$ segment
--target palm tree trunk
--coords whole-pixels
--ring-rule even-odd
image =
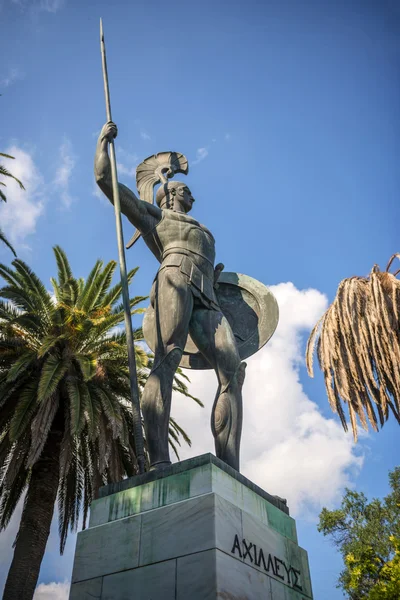
[[[32,600],[39,574],[41,564],[49,535],[59,482],[59,461],[62,436],[62,432],[53,430],[49,433],[48,438],[40,458],[33,467],[15,546],[14,555],[5,586],[3,600]]]

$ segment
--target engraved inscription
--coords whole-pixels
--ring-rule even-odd
[[[278,578],[296,590],[302,591],[301,580],[301,572],[277,557],[269,553],[264,553],[262,548],[257,548],[257,546],[245,539],[240,540],[236,533],[231,551],[232,554],[237,555],[243,560],[247,560],[254,564],[258,567],[262,567],[264,571]]]

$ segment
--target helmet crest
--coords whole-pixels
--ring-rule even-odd
[[[154,186],[159,183],[168,184],[168,179],[172,178],[176,173],[188,174],[189,168],[187,159],[183,154],[176,152],[169,151],[158,153],[147,158],[136,168],[136,182],[139,195],[141,199],[152,204],[154,203]],[[126,247],[129,248],[134,244],[141,235],[138,229],[129,242]]]

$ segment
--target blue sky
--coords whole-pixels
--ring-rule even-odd
[[[330,411],[320,375],[310,381],[301,360],[309,328],[333,298],[339,281],[354,274],[366,275],[375,262],[384,267],[391,254],[399,250],[395,229],[399,220],[400,88],[400,8],[396,1],[297,0],[172,2],[153,0],[141,3],[64,0],[0,0],[1,39],[0,96],[1,116],[0,151],[12,150],[18,159],[9,167],[25,181],[27,190],[22,193],[10,184],[8,206],[0,206],[0,222],[20,253],[50,287],[49,278],[56,272],[51,247],[57,243],[65,249],[78,276],[86,276],[97,257],[109,260],[117,257],[112,207],[94,191],[93,158],[97,135],[105,119],[99,44],[99,16],[103,18],[107,45],[113,117],[119,128],[117,151],[121,181],[133,187],[135,166],[146,156],[168,149],[184,152],[191,167],[187,180],[196,199],[193,215],[210,228],[217,240],[217,258],[227,269],[248,274],[273,287],[282,308],[282,323],[269,347],[254,358],[244,390],[246,408],[243,471],[273,493],[287,496],[297,518],[300,542],[309,552],[315,599],[336,600],[343,596],[334,586],[341,559],[316,530],[316,516],[322,505],[335,505],[345,484],[379,497],[387,492],[387,472],[397,464],[398,428],[391,420],[380,434],[363,437],[355,449],[343,434]],[[39,580],[45,584],[70,579],[74,540],[72,535],[64,558],[57,557],[57,531],[53,531]],[[146,294],[158,266],[141,241],[126,255],[129,265],[141,265],[131,293]],[[176,411],[195,439],[187,456],[212,449],[211,440],[196,439],[200,422],[207,428],[209,407],[201,414],[176,402]],[[4,583],[13,530],[0,535],[0,589]],[[212,402],[214,380],[193,374],[193,388]],[[8,250],[0,248],[0,261],[10,261]],[[125,223],[125,235],[129,239],[132,229]]]

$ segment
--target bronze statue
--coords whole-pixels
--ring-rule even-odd
[[[254,297],[259,299],[254,303],[245,302],[247,317],[237,319],[237,331],[233,332],[230,323],[234,323],[236,314],[228,318],[229,306],[237,306],[244,293],[251,297],[251,285],[245,293],[246,284],[241,285],[238,279],[252,279],[232,274],[220,277],[223,265],[219,264],[215,267],[215,241],[210,231],[188,214],[193,207],[194,199],[186,184],[175,180],[167,181],[177,173],[188,173],[187,159],[180,153],[166,152],[148,158],[137,168],[137,182],[140,198],[124,185],[119,183],[121,210],[137,230],[128,247],[134,243],[140,235],[161,264],[154,281],[150,296],[150,305],[144,326],[145,336],[154,353],[154,365],[145,386],[141,402],[151,467],[157,468],[170,463],[168,441],[168,434],[173,378],[178,365],[195,368],[214,368],[218,379],[218,389],[212,411],[211,423],[217,457],[239,471],[239,454],[242,423],[242,391],[246,364],[240,359],[251,354],[267,341],[276,327],[278,316],[276,302],[263,285],[255,282],[260,288]],[[112,121],[103,126],[99,137],[95,159],[95,173],[97,185],[113,203],[110,162],[108,154],[109,143],[117,136],[117,127]],[[218,295],[218,281],[224,281],[231,291],[240,288],[240,299],[236,291]],[[247,340],[246,333],[251,318],[255,319],[252,330],[257,330],[257,339]],[[156,194],[156,205],[153,204],[154,185],[161,182]],[[240,353],[238,341],[242,343],[247,347]],[[226,308],[225,313],[221,308],[221,298]],[[264,327],[259,326],[264,318]]]

